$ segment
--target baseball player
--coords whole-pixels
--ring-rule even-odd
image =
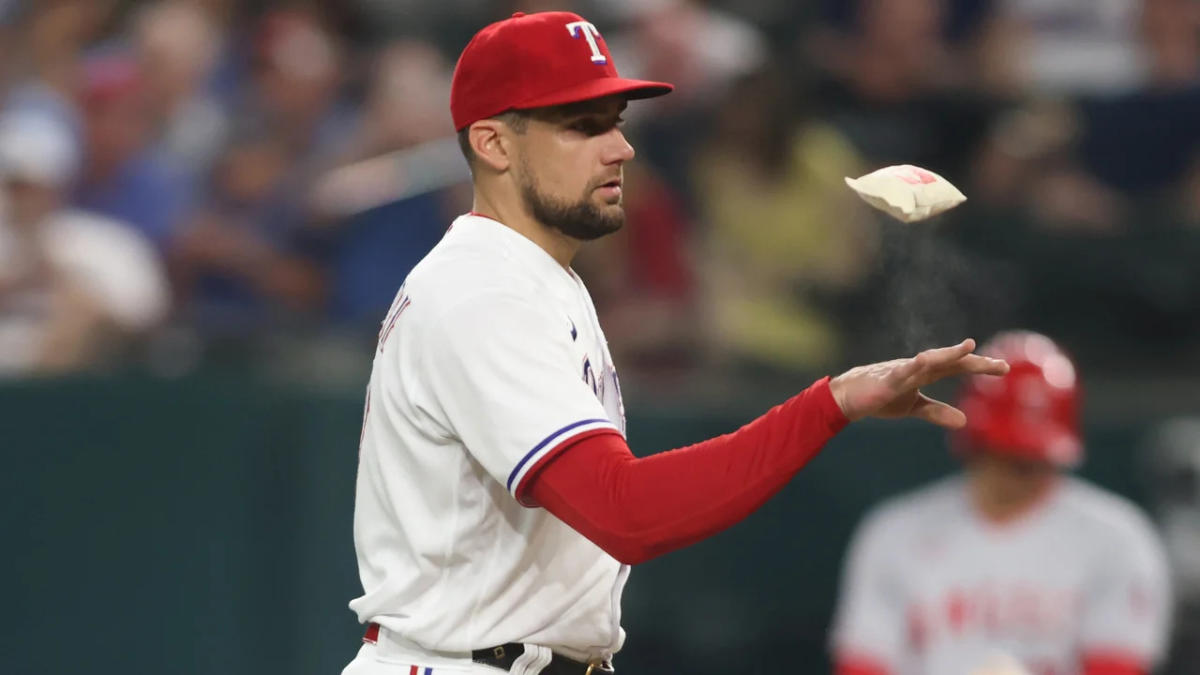
[[[367,628],[363,647],[344,675],[467,673],[574,674],[610,672],[612,655],[622,647],[621,596],[631,565],[685,546],[737,523],[771,497],[848,421],[866,416],[913,417],[952,427],[963,423],[962,411],[920,395],[918,388],[938,379],[965,373],[1004,373],[1006,363],[974,354],[973,340],[899,360],[856,368],[821,380],[734,433],[673,451],[635,459],[626,444],[620,385],[588,292],[569,264],[582,244],[622,227],[622,166],[635,155],[619,126],[627,100],[667,94],[672,85],[620,78],[596,26],[573,13],[515,14],[480,31],[461,53],[452,82],[451,113],[474,179],[474,211],[455,220],[441,242],[411,271],[382,324],[365,404],[353,529],[364,594],[349,604]]]
[[[872,511],[856,532],[847,558],[832,638],[837,675],[964,675],[984,671],[988,663],[1009,659],[1033,675],[1145,675],[1161,657],[1166,640],[1171,603],[1164,552],[1147,518],[1128,501],[1060,471],[1080,461],[1082,450],[1077,418],[1079,386],[1071,360],[1048,337],[1029,332],[1006,332],[995,337],[980,352],[1007,360],[1012,370],[1002,378],[969,377],[958,405],[967,416],[967,425],[953,435],[953,445],[965,460],[965,473],[893,500]]]

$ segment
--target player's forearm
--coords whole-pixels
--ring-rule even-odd
[[[530,491],[534,500],[619,560],[633,565],[699,541],[740,521],[780,490],[847,422],[830,393],[826,378],[735,432],[691,446],[636,459],[620,437],[612,434],[586,439],[566,449],[544,467],[532,481]]]

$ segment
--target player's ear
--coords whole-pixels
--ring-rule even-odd
[[[509,135],[510,131],[502,121],[495,119],[485,119],[473,123],[468,129],[468,139],[471,147],[479,163],[498,172],[506,171],[511,162],[511,154],[513,149]]]

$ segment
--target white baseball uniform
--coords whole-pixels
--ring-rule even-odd
[[[467,215],[457,218],[441,242],[412,270],[382,325],[366,400],[357,480],[354,531],[363,595],[349,603],[361,621],[381,625],[379,644],[365,646],[346,673],[472,671],[469,657],[471,651],[512,642],[531,644],[525,661],[549,660],[549,649],[579,660],[607,657],[621,647],[620,600],[629,569],[542,508],[527,508],[514,498],[533,467],[585,433],[624,433],[624,416],[618,381],[591,299],[581,280],[526,237],[487,217]]]
[[[1082,654],[1118,654],[1155,664],[1165,649],[1170,610],[1170,592],[1163,549],[1148,520],[1128,501],[1074,478],[1064,477],[1037,510],[1007,524],[986,522],[968,501],[965,479],[961,475],[891,501],[873,511],[858,529],[848,555],[832,637],[834,651],[883,664],[895,675],[965,675],[1002,652],[1022,663],[1034,675],[1075,675]]]

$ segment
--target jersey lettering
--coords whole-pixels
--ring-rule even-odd
[[[378,341],[378,350],[382,352],[386,341],[393,329],[398,318],[411,303],[411,299],[404,291],[404,287],[402,286],[395,299],[384,322],[382,323]]]
[[[592,367],[589,357],[585,356],[583,364],[583,381],[591,388],[593,392],[599,399],[603,400],[601,385]]]
[[[992,639],[1017,637],[1030,633],[1045,636],[1067,634],[1075,623],[1079,599],[1078,594],[1067,590],[1037,589],[1023,585],[1011,587],[996,587],[982,585],[974,588],[952,588],[939,599],[911,608],[908,614],[909,633],[913,648],[921,649],[927,646],[930,633],[953,639],[960,639],[968,635],[985,636]]]
[[[607,58],[601,51],[596,40],[600,35],[597,28],[591,23],[587,21],[578,21],[565,24],[571,37],[578,39],[581,35],[587,42],[591,50],[591,61],[596,64],[602,65],[607,63]]]

